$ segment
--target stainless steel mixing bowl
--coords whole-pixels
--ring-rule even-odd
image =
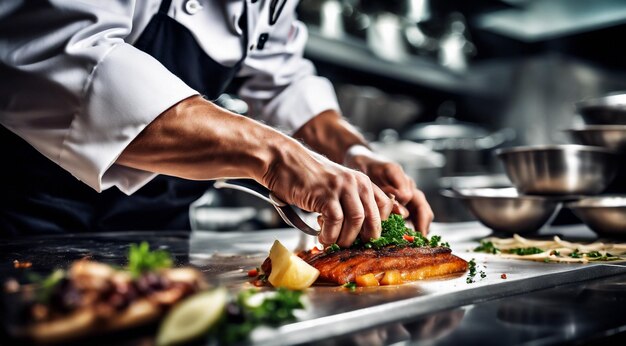
[[[626,125],[588,125],[583,127],[566,130],[576,142],[585,145],[604,147],[621,153],[626,153]]]
[[[614,94],[606,96],[588,99],[576,103],[576,107],[578,112],[583,118],[586,124],[621,124],[626,125],[626,94]]]
[[[442,191],[443,196],[462,199],[468,208],[481,223],[497,232],[514,233],[522,234],[537,231],[555,215],[560,205],[560,199],[540,196],[519,195],[515,188],[476,188],[472,189],[446,190]]]
[[[599,147],[566,144],[568,145],[552,145],[517,147],[496,150],[497,154],[504,164],[507,175],[520,192],[526,194],[551,195],[594,195],[603,191],[615,176],[618,168],[617,155],[611,150]]]
[[[626,196],[605,196],[601,197],[595,197],[582,199],[578,201],[567,204],[567,207],[573,211],[582,221],[594,231],[600,235],[626,237]]]

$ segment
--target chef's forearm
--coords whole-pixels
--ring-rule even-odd
[[[282,148],[291,145],[290,140],[275,130],[242,116],[227,111],[199,97],[195,96],[180,102],[163,113],[142,131],[128,146],[116,162],[121,165],[162,174],[170,175],[188,179],[203,180],[225,177],[235,177],[250,178],[260,181]]]
[[[314,117],[294,133],[294,138],[301,140],[308,146],[314,150],[326,156],[330,159],[338,163],[343,163],[347,150],[354,145],[363,145],[367,146],[367,142],[359,132],[343,118],[337,111],[331,110],[327,110]]]

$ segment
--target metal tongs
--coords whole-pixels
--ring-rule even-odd
[[[218,189],[227,188],[243,191],[260,198],[268,202],[273,205],[283,220],[289,225],[299,230],[308,235],[315,236],[319,236],[320,232],[320,228],[317,224],[317,213],[306,212],[299,208],[284,202],[277,197],[268,189],[253,180],[247,179],[229,179],[227,180],[218,180],[214,183],[214,187]],[[316,225],[313,228],[310,224]]]

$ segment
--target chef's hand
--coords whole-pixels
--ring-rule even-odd
[[[371,238],[379,238],[381,231],[381,220],[388,218],[393,206],[391,199],[364,174],[337,164],[303,147],[297,148],[286,145],[270,166],[261,183],[286,202],[298,206],[303,209],[320,213],[321,233],[319,239],[322,244],[329,245],[335,243],[342,247],[348,247],[352,244],[359,234],[363,240],[367,241]]]
[[[394,213],[399,213],[407,218],[407,210],[414,227],[425,235],[433,218],[433,213],[422,192],[416,188],[415,183],[406,175],[398,164],[375,155],[364,146],[357,150],[352,149],[359,145],[365,145],[366,141],[357,130],[344,120],[338,112],[333,110],[328,110],[319,114],[304,125],[294,134],[294,138],[301,139],[307,145],[316,151],[325,155],[332,160],[364,173],[385,192],[393,195],[398,202],[407,209],[398,206],[394,207]]]
[[[386,193],[394,196],[396,200],[408,210],[408,215],[416,230],[426,235],[434,216],[433,212],[422,191],[416,188],[414,181],[406,175],[400,165],[374,153],[364,146],[356,145],[349,149],[344,158],[346,166],[362,172],[369,176],[372,181]],[[402,212],[403,216],[407,216]]]
[[[298,141],[260,123],[218,107],[198,96],[194,96],[180,102],[164,112],[144,129],[126,148],[115,164],[152,172],[196,180],[204,180],[228,177],[252,178],[269,188],[282,200],[306,210],[321,213],[323,223],[320,241],[325,244],[335,243],[344,247],[350,246],[360,233],[363,240],[380,237],[382,219],[386,219],[391,211],[393,204],[380,188],[374,185],[366,175],[335,163],[306,148]]]

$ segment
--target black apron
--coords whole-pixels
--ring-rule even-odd
[[[185,230],[190,228],[188,208],[191,203],[202,195],[211,184],[208,182],[191,181],[165,176],[158,176],[131,196],[127,196],[116,188],[111,188],[99,193],[75,178],[69,173],[42,155],[26,142],[0,125],[0,150],[6,159],[1,175],[2,195],[0,199],[0,237],[35,234],[128,230]],[[247,37],[246,4],[239,24],[244,34],[243,47],[243,56],[239,62],[231,67],[224,66],[215,61],[204,52],[188,29],[166,15],[172,0],[164,0],[134,46],[151,55],[190,86],[212,100],[218,97],[229,84],[240,68],[246,53]]]

